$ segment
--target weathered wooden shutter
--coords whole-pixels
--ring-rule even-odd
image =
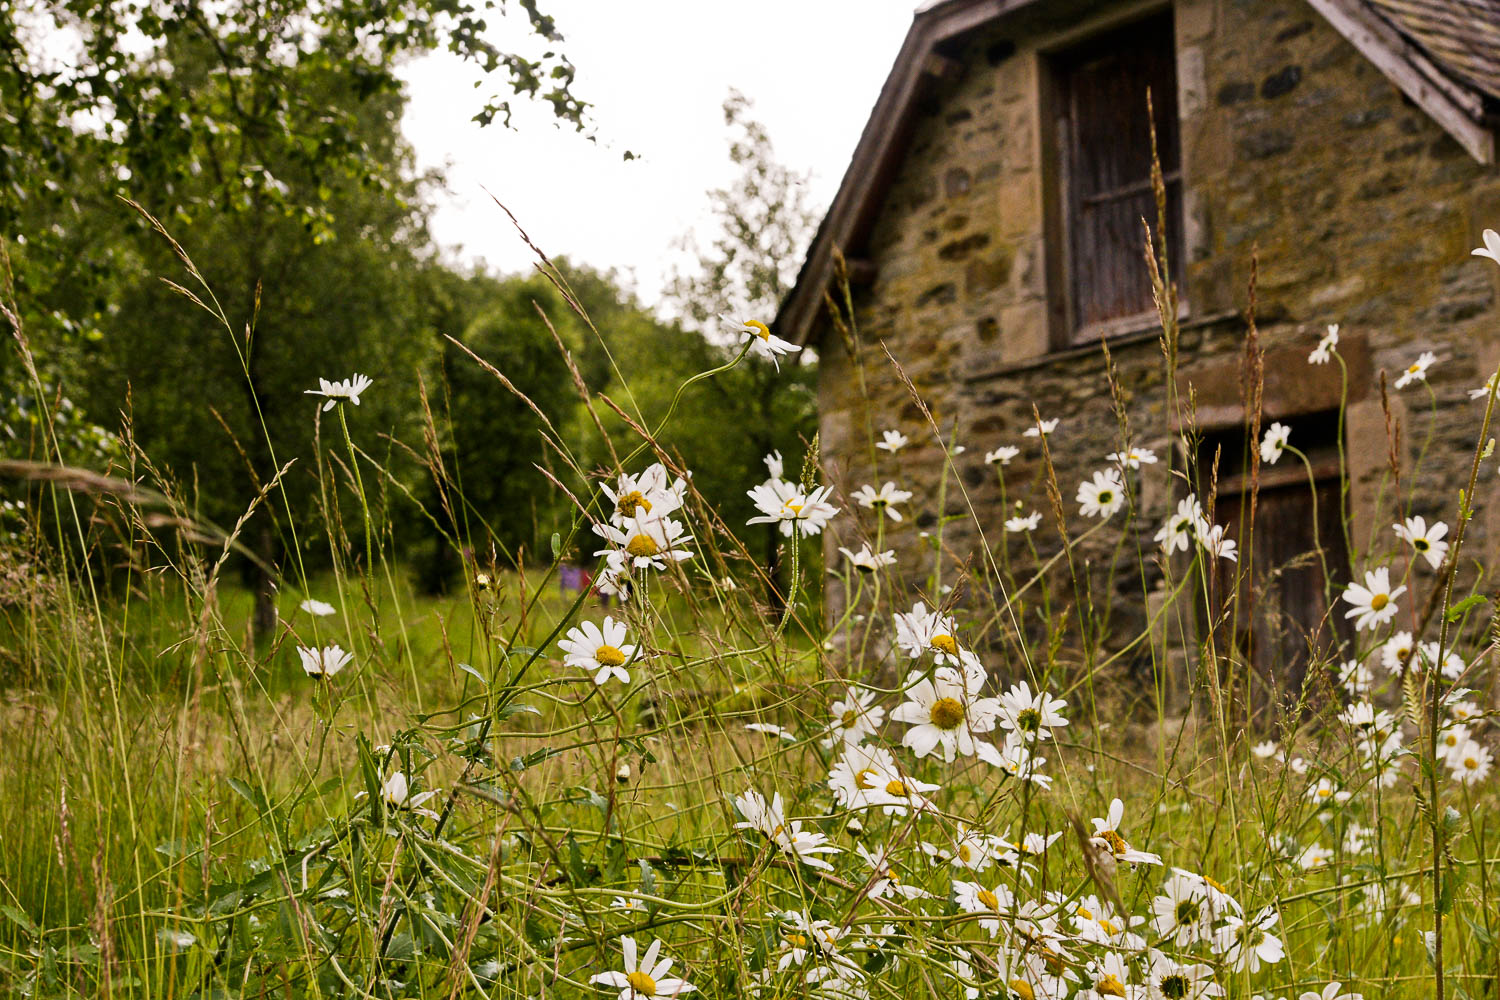
[[[1156,229],[1157,211],[1151,183],[1151,144],[1147,100],[1148,88],[1154,109],[1158,151],[1167,190],[1167,238],[1174,280],[1181,270],[1181,185],[1174,42],[1171,16],[1152,18],[1067,55],[1058,64],[1066,118],[1065,158],[1067,205],[1063,221],[1069,236],[1070,319],[1075,341],[1088,341],[1109,333],[1111,322],[1148,317],[1155,309],[1143,254],[1143,218]]]

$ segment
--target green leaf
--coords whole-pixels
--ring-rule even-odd
[[[510,703],[497,709],[495,715],[496,721],[502,721],[518,714],[528,713],[537,716],[541,715],[539,709],[532,705],[519,703]]]
[[[10,920],[31,935],[36,935],[37,929],[25,913],[11,905],[0,906],[0,911]]]
[[[551,536],[551,550],[554,561],[559,560],[562,552],[561,538],[559,533],[555,532]]]
[[[1451,606],[1447,612],[1446,618],[1450,622],[1456,622],[1468,611],[1473,608],[1487,603],[1487,598],[1482,595],[1475,594],[1465,598]]]
[[[512,759],[510,766],[513,772],[521,772],[563,752],[561,749],[542,748],[522,757],[518,756]]]
[[[481,685],[487,687],[488,683],[487,679],[475,668],[471,665],[466,663],[459,663],[458,668],[469,674],[479,681]]]

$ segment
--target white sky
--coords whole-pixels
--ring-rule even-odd
[[[575,94],[589,103],[598,143],[553,126],[550,107],[516,98],[515,131],[470,122],[489,91],[471,89],[477,70],[442,52],[407,67],[410,101],[403,126],[423,168],[446,168],[449,192],[439,197],[433,233],[462,260],[485,261],[492,269],[511,272],[529,268],[533,258],[483,188],[500,197],[543,251],[623,273],[647,305],[655,304],[678,237],[690,230],[712,236],[705,192],[733,179],[721,106],[731,86],[754,100],[752,115],[767,126],[779,162],[812,173],[811,203],[821,211],[830,202],[908,26],[917,0],[761,0],[752,4],[707,0],[549,0],[540,8],[554,17],[566,40],[562,47],[577,69]],[[518,9],[490,30],[502,48],[524,36],[524,16]],[[625,149],[641,158],[624,162]]]

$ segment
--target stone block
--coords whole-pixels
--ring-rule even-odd
[[[1047,304],[1044,300],[1030,300],[1006,306],[1001,312],[1000,321],[1002,350],[1007,363],[1012,363],[1044,356],[1050,351]]]
[[[1007,236],[1017,236],[1039,234],[1043,224],[1043,216],[1040,189],[1040,169],[1030,169],[1022,171],[1006,173],[999,184],[998,205],[999,226]]]
[[[1203,49],[1197,45],[1179,49],[1177,61],[1179,115],[1185,122],[1194,119],[1205,109],[1207,102],[1204,56]]]

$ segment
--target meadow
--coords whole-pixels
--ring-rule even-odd
[[[723,363],[688,379],[659,414],[617,412],[609,468],[583,468],[564,439],[541,442],[589,489],[568,499],[547,553],[509,562],[474,532],[450,539],[462,585],[445,597],[419,596],[393,546],[387,470],[345,415],[383,387],[359,376],[308,384],[307,419],[316,425],[321,570],[279,569],[273,634],[256,639],[254,598],[228,571],[247,530],[285,498],[274,476],[235,526],[202,525],[174,482],[133,451],[111,475],[12,462],[6,472],[31,484],[32,506],[8,509],[0,635],[6,686],[0,778],[0,989],[33,997],[749,997],[1298,998],[1493,996],[1500,987],[1489,661],[1499,627],[1465,542],[1477,477],[1490,474],[1496,378],[1474,390],[1473,467],[1441,525],[1408,517],[1409,494],[1389,490],[1381,538],[1361,551],[1330,615],[1353,623],[1352,639],[1311,644],[1305,687],[1272,711],[1247,696],[1249,664],[1236,642],[1243,590],[1218,582],[1243,570],[1255,525],[1217,526],[1212,472],[1121,439],[1083,484],[1047,481],[1051,503],[984,528],[993,543],[951,559],[937,524],[926,581],[914,581],[882,543],[909,498],[896,482],[840,492],[822,483],[815,439],[801,456],[769,454],[748,524],[727,523],[662,441],[686,389],[755,359],[790,364],[795,350],[757,320],[726,321]],[[1110,635],[1107,588],[1137,560],[1160,567],[1169,598],[1139,635]],[[998,478],[1019,453],[1082,446],[1045,423],[1013,441],[950,441],[928,422],[949,463],[960,447],[983,449]],[[1253,422],[1245,434],[1262,465],[1305,461],[1284,427]],[[1191,483],[1164,524],[1136,523],[1143,480]],[[1158,281],[1165,386],[1175,386],[1172,291]],[[1123,649],[1140,651],[1152,675],[1132,690],[1107,669]],[[1105,580],[1070,555],[1118,537]],[[1173,654],[1189,665],[1186,713],[1167,703]],[[910,445],[908,434],[888,429],[867,443],[876,462]],[[1342,363],[1333,327],[1309,348],[1309,363]],[[779,571],[745,541],[768,529],[781,540]],[[822,532],[837,521],[862,547],[824,551]],[[495,391],[525,399],[526,387],[492,370]],[[594,574],[590,586],[563,588],[580,564]],[[1413,359],[1413,392],[1432,362]],[[212,315],[207,284],[189,296]]]

